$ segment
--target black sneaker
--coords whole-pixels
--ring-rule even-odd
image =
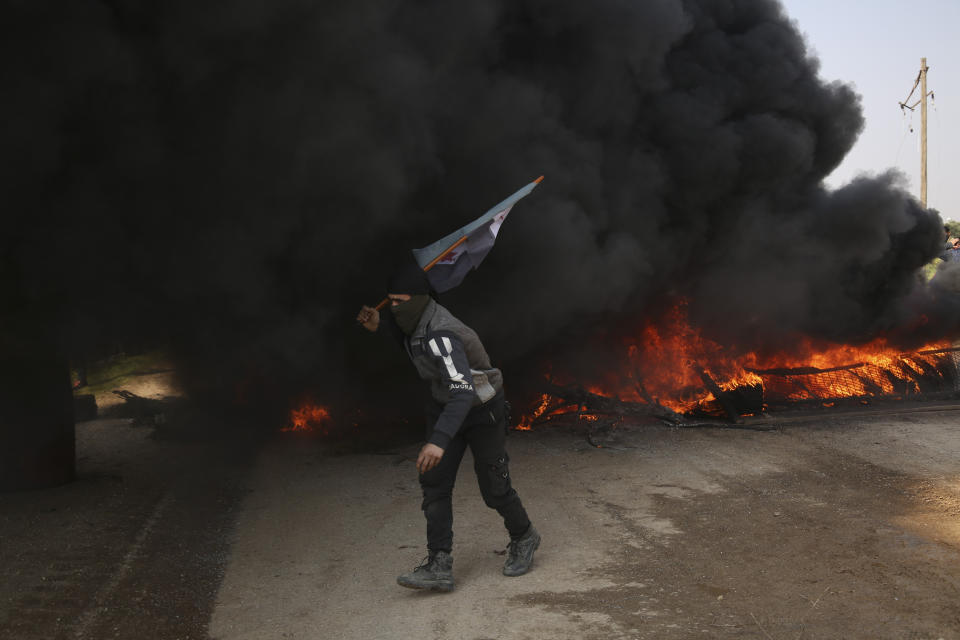
[[[526,533],[519,538],[510,542],[508,546],[508,555],[503,570],[504,575],[513,577],[525,574],[532,568],[534,554],[541,541],[541,537],[532,524]]]
[[[401,586],[414,589],[421,589],[448,592],[454,590],[454,582],[452,574],[452,557],[449,553],[442,551],[433,551],[411,572],[398,576],[397,583]]]

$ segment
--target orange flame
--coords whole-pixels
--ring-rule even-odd
[[[326,426],[332,418],[329,409],[323,406],[306,403],[301,407],[291,411],[290,420],[290,425],[281,429],[282,432],[313,432],[319,430],[322,434],[327,435],[328,431]]]
[[[541,397],[539,406],[529,415],[522,416],[520,423],[516,425],[515,429],[524,431],[532,429],[533,422],[540,418],[543,415],[550,404],[551,400],[549,394],[543,394]]]
[[[763,395],[792,401],[829,399],[917,393],[919,388],[916,378],[939,370],[935,354],[903,354],[881,337],[861,346],[832,344],[800,337],[788,352],[766,353],[740,353],[708,339],[687,321],[687,301],[681,301],[658,322],[647,322],[632,336],[625,339],[622,367],[613,367],[587,389],[592,393],[629,402],[658,403],[679,413],[687,413],[698,409],[711,413],[716,413],[716,397],[708,388],[711,380],[722,392],[751,387],[763,390]],[[538,418],[576,410],[545,394],[535,409],[522,419],[518,429],[529,429]],[[580,380],[565,379],[551,378],[557,384],[582,384]],[[922,351],[949,348],[949,343],[927,345]]]

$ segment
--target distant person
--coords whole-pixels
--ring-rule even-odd
[[[430,397],[427,407],[427,443],[421,448],[416,463],[423,496],[422,508],[427,522],[427,557],[415,570],[397,577],[398,584],[407,588],[451,591],[454,587],[452,568],[452,493],[458,470],[467,446],[471,449],[476,476],[484,502],[501,515],[510,537],[503,575],[520,576],[532,568],[534,554],[541,540],[511,483],[505,444],[507,420],[501,371],[494,368],[477,334],[431,298],[429,284],[422,270],[412,263],[393,277],[388,287],[395,334],[423,380],[429,383]],[[364,305],[356,320],[373,333],[380,327],[380,312]]]
[[[951,236],[951,231],[948,225],[944,225],[945,237],[944,249],[940,257],[946,262],[960,262],[960,238],[954,237]]]

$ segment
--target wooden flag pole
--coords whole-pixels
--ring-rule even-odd
[[[427,265],[423,269],[424,273],[430,270],[453,251],[467,240],[467,236],[464,236],[439,255]],[[379,311],[389,304],[390,300],[389,298],[385,298],[374,308]],[[401,292],[393,292],[397,294]]]
[[[440,255],[438,256],[422,269],[425,273],[431,269],[467,240],[467,236],[463,236]]]

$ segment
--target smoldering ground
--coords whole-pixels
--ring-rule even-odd
[[[72,354],[113,339],[169,344],[187,384],[223,399],[244,395],[288,398],[310,385],[326,385],[331,393],[382,386],[381,370],[396,363],[352,323],[357,307],[381,298],[387,273],[403,251],[437,240],[541,173],[548,178],[516,208],[485,265],[447,298],[457,313],[475,325],[500,363],[516,362],[547,344],[560,357],[576,338],[646,313],[676,295],[689,298],[691,319],[710,336],[745,349],[787,341],[794,332],[856,342],[912,323],[918,299],[928,315],[941,313],[914,274],[943,244],[941,221],[908,196],[897,174],[861,178],[835,192],[821,183],[855,142],[864,122],[853,86],[824,80],[797,27],[774,0],[561,1],[493,0],[479,2],[244,0],[211,4],[172,0],[107,0],[64,3],[7,2],[0,25],[5,97],[2,107],[3,193],[7,220],[0,245],[7,327],[45,324]],[[953,328],[952,315],[932,324]]]

